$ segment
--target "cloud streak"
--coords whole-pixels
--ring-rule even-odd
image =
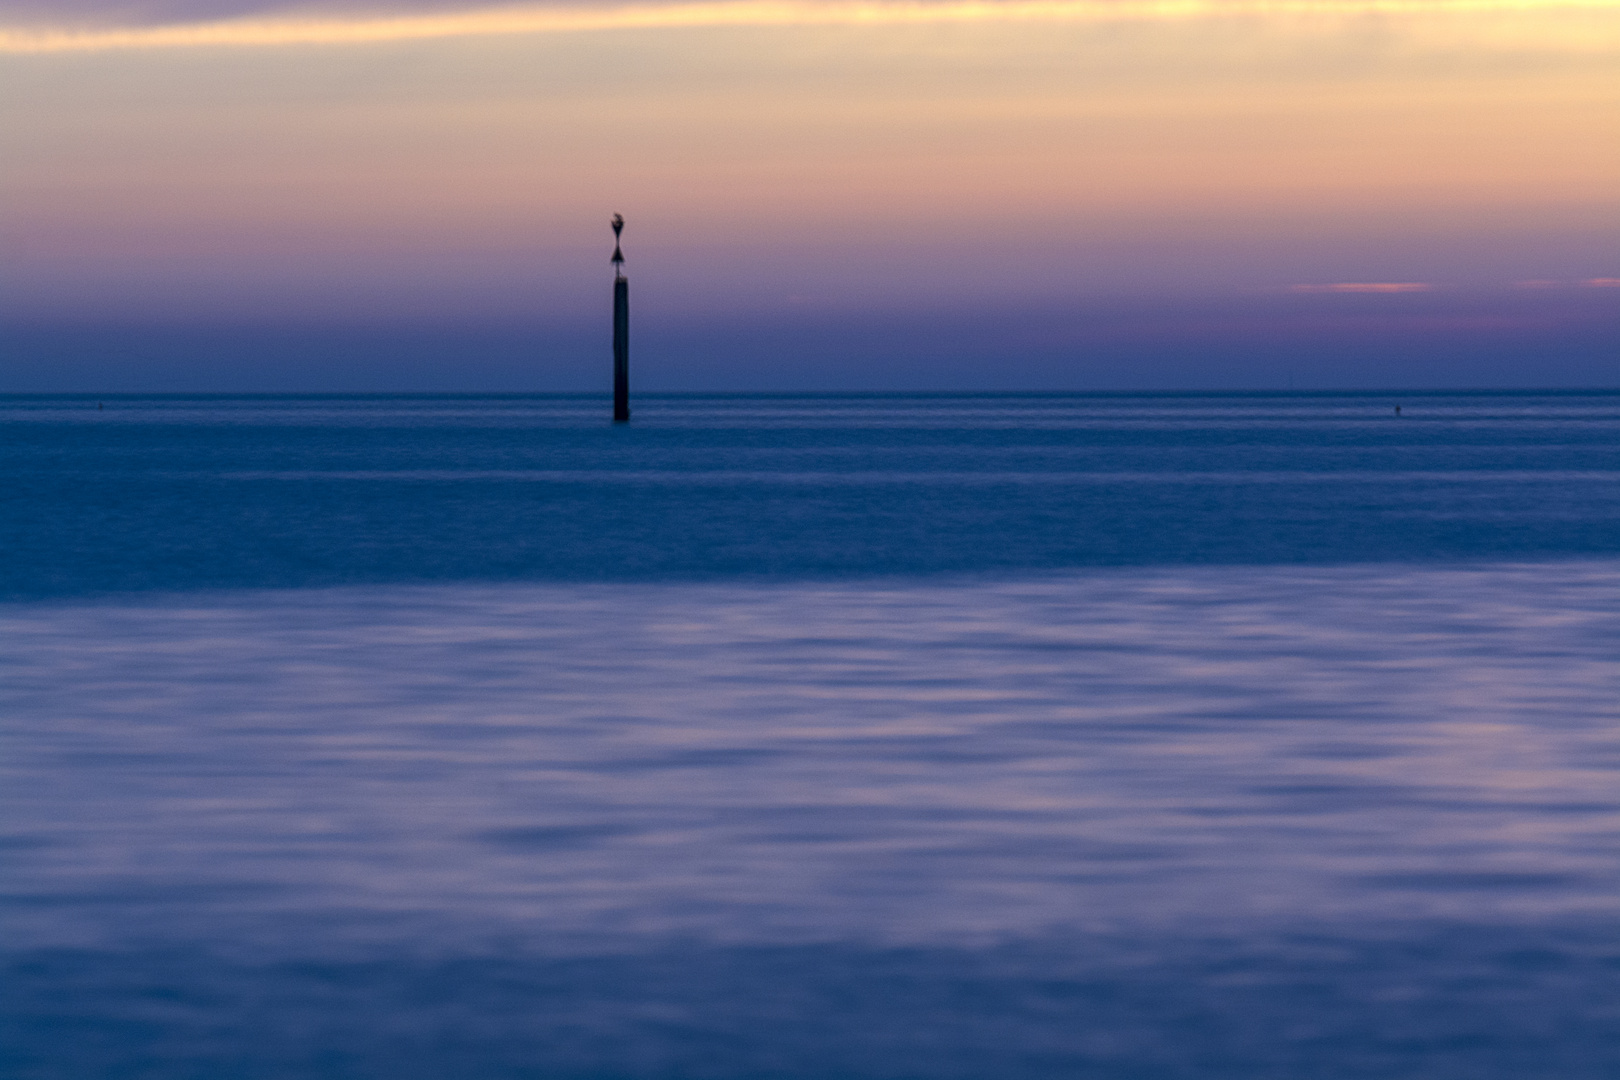
[[[0,26],[0,54],[91,52],[132,49],[362,44],[445,38],[569,33],[610,30],[723,27],[854,26],[1000,22],[1093,22],[1271,16],[1530,14],[1546,11],[1620,11],[1620,0],[936,0],[930,3],[913,0],[734,0],[715,2],[686,2],[600,7],[505,7],[423,14],[334,17],[264,16],[204,22],[98,29]]]
[[[1296,284],[1289,287],[1289,291],[1296,293],[1331,293],[1388,294],[1422,292],[1430,291],[1433,287],[1430,283],[1422,282],[1341,282],[1324,284]]]

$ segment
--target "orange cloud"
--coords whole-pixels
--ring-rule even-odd
[[[1581,284],[1590,287],[1620,287],[1620,278],[1602,277],[1584,280]]]
[[[993,22],[1090,22],[1134,20],[1326,16],[1522,15],[1553,11],[1615,12],[1620,0],[829,0],[677,0],[673,2],[594,6],[511,6],[417,15],[265,16],[219,21],[100,29],[0,26],[0,53],[83,52],[147,48],[355,44],[436,38],[659,28],[846,25],[859,26]]]

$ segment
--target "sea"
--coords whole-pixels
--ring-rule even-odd
[[[1605,1080],[1620,1076],[1620,391],[1375,393],[638,395],[631,424],[611,425],[605,396],[9,396],[0,411],[0,1076],[21,1080]]]

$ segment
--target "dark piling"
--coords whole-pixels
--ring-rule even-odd
[[[613,419],[615,423],[629,422],[630,417],[628,380],[628,282],[622,270],[624,259],[619,241],[624,222],[622,216],[615,214],[612,223],[615,236],[615,248],[612,260],[615,269],[613,327],[614,385]]]

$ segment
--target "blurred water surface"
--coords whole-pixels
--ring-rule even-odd
[[[644,402],[630,431],[607,429],[586,399],[139,399],[9,399],[4,417],[12,505],[0,650],[1,790],[0,1064],[8,1077],[1608,1077],[1620,1072],[1620,471],[1620,396],[1574,395],[1407,398],[1299,397],[678,398]]]

